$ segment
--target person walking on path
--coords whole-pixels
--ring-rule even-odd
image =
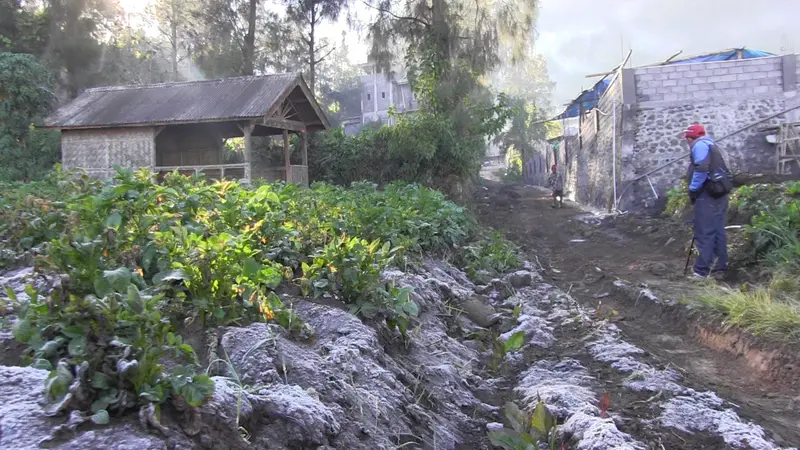
[[[706,135],[705,128],[698,123],[688,127],[683,134],[691,149],[690,156],[691,162],[688,175],[689,197],[694,209],[694,238],[699,255],[694,264],[694,277],[704,278],[710,275],[723,275],[727,268],[727,243],[725,227],[725,220],[728,203],[728,194],[732,188],[732,181],[722,153],[715,142]]]
[[[553,202],[552,207],[554,208],[558,205],[563,209],[563,180],[561,174],[557,170],[557,165],[552,165],[550,174],[548,178],[548,185],[552,192],[552,196]]]

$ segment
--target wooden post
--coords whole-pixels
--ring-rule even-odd
[[[308,145],[307,140],[308,140],[308,136],[306,132],[302,132],[300,138],[301,136],[302,158],[302,164],[307,167],[308,167],[308,158],[307,149]]]
[[[291,172],[290,150],[289,147],[289,135],[288,130],[283,130],[283,140],[284,150],[286,181],[287,184],[292,181]]]
[[[240,127],[244,135],[244,145],[245,147],[244,152],[245,174],[244,173],[245,178],[248,182],[252,181],[251,160],[252,162],[252,147],[251,136],[254,125],[249,123]]]

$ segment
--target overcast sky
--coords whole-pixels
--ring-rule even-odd
[[[537,50],[545,55],[551,79],[555,82],[554,105],[562,105],[577,96],[583,88],[589,88],[597,79],[588,79],[585,75],[609,70],[619,63],[629,48],[633,50],[631,62],[634,66],[661,61],[682,49],[682,56],[689,56],[728,48],[744,46],[778,54],[800,51],[800,0],[688,0],[540,0],[540,14],[538,24]]]

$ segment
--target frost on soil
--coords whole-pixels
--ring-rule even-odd
[[[712,392],[699,392],[681,385],[682,376],[672,368],[657,369],[639,359],[645,354],[643,350],[622,340],[621,331],[614,324],[602,324],[598,332],[600,337],[586,345],[587,349],[594,359],[609,364],[615,369],[623,373],[630,374],[624,382],[626,388],[639,392],[643,391],[676,396],[670,398],[660,405],[663,411],[658,421],[660,425],[675,428],[688,433],[706,433],[721,436],[726,443],[736,449],[771,450],[780,448],[767,439],[764,431],[760,426],[743,421],[733,409],[725,407],[725,402]]]
[[[386,270],[383,278],[414,290],[411,295],[421,311],[406,341],[381,322],[365,322],[342,309],[298,299],[286,298],[300,317],[317,331],[313,342],[299,342],[274,323],[217,329],[206,352],[226,362],[210,368],[217,387],[208,404],[164,421],[173,435],[164,436],[143,430],[134,420],[119,420],[104,428],[80,430],[68,441],[50,444],[55,448],[189,449],[306,448],[394,449],[399,447],[444,450],[462,448],[488,449],[486,431],[500,429],[502,409],[483,402],[502,395],[501,390],[511,388],[522,407],[530,411],[540,398],[563,422],[560,433],[571,438],[570,448],[636,450],[647,448],[617,427],[613,419],[599,417],[597,381],[578,360],[552,355],[555,359],[525,358],[531,353],[554,352],[560,330],[567,328],[587,334],[586,352],[597,361],[628,375],[623,386],[636,391],[668,393],[661,418],[643,424],[652,428],[671,427],[688,432],[705,432],[720,435],[734,448],[746,439],[753,449],[773,449],[760,427],[744,422],[714,394],[697,392],[680,385],[681,376],[671,369],[656,369],[642,361],[646,352],[624,341],[617,327],[593,320],[570,296],[543,281],[539,274],[524,269],[480,287],[468,281],[464,273],[441,261],[429,260],[407,271]],[[37,448],[64,419],[44,418],[39,405],[47,372],[26,368],[0,366],[0,448]],[[501,341],[520,331],[526,335],[524,348],[506,355],[513,379],[484,379],[483,362],[491,351],[464,337],[487,332],[481,322],[497,324],[497,318],[503,318]],[[18,294],[23,292],[23,281],[33,281],[33,272],[24,270],[4,276]],[[477,303],[486,303],[467,314],[455,314]],[[45,289],[57,287],[57,280],[41,280]]]
[[[577,449],[586,450],[614,449],[623,450],[642,450],[646,447],[627,434],[619,430],[612,419],[599,418],[600,410],[595,406],[598,396],[592,388],[596,381],[579,361],[567,358],[555,361],[540,360],[534,363],[521,374],[514,389],[516,395],[526,410],[530,411],[539,400],[543,401],[551,412],[562,419],[566,419],[561,429],[564,434],[572,436]],[[522,289],[515,298],[508,299],[510,303],[518,302],[521,310],[520,323],[533,322],[528,320],[523,321],[523,317],[534,317],[543,329],[555,340],[552,323],[560,326],[587,320],[587,316],[575,305],[570,303],[571,299],[544,283],[533,288]]]
[[[690,390],[688,395],[675,397],[670,399],[662,405],[663,411],[659,419],[662,425],[675,428],[688,433],[705,432],[720,435],[728,445],[735,449],[752,450],[774,450],[780,448],[766,439],[764,431],[760,426],[750,423],[743,422],[733,410],[725,407],[724,402],[715,394],[708,392],[701,393]]]

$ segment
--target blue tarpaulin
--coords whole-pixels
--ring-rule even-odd
[[[595,107],[611,82],[611,79],[604,79],[595,84],[592,89],[583,92],[578,98],[573,101],[561,115],[556,118],[561,119],[573,117],[577,117],[581,112],[581,105],[583,105],[583,111],[588,111]]]
[[[581,110],[585,112],[594,109],[611,82],[610,79],[604,78],[588,90],[583,92],[577,99],[573,100],[563,113],[554,119],[563,119],[580,116]],[[719,52],[667,62],[660,65],[686,64],[743,59],[748,59],[775,56],[774,54],[762,51],[743,48],[744,49],[731,49]]]
[[[742,59],[747,59],[767,57],[776,55],[771,53],[757,50],[745,49],[732,49],[722,52],[715,53],[669,62],[662,65],[684,64],[708,62],[733,60]],[[740,51],[742,54],[740,59],[738,55]]]

